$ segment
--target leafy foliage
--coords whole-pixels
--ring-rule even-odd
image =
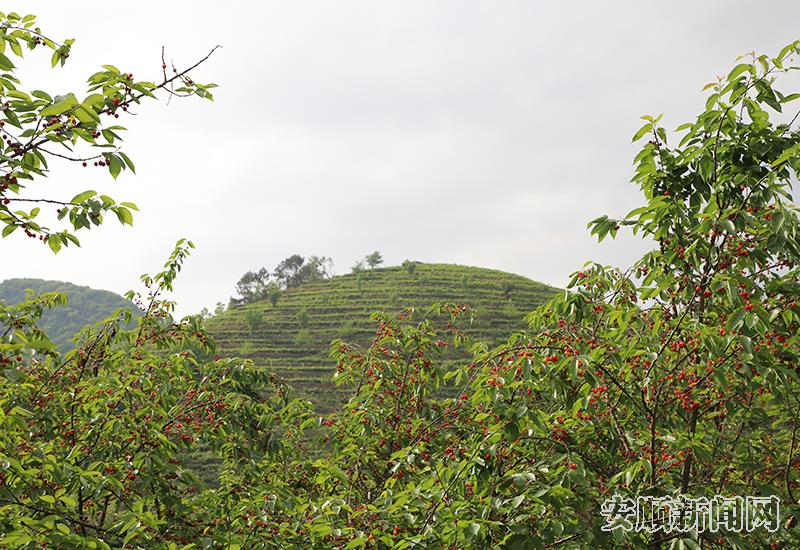
[[[473,362],[443,371],[436,357],[440,348],[466,344],[455,323],[463,309],[450,308],[451,320],[435,323],[430,315],[415,324],[383,317],[374,343],[368,350],[337,343],[340,379],[355,391],[346,408],[323,420],[331,450],[317,479],[328,502],[336,502],[336,529],[323,505],[318,506],[311,531],[329,544],[444,547],[695,547],[717,544],[738,548],[797,547],[800,541],[797,525],[800,462],[797,457],[800,406],[799,225],[790,187],[800,165],[800,134],[794,125],[798,116],[770,120],[799,95],[778,92],[772,77],[795,68],[800,42],[795,42],[774,58],[756,56],[713,85],[705,110],[695,122],[680,126],[677,147],[667,146],[669,135],[653,116],[634,139],[649,138],[637,158],[635,181],[642,189],[646,203],[621,220],[602,216],[589,225],[601,239],[624,226],[653,239],[656,247],[626,271],[591,263],[573,275],[570,290],[529,316],[530,328],[496,350],[472,344]],[[599,505],[613,494],[710,497],[715,494],[777,496],[784,503],[779,532],[605,532]],[[436,397],[444,386],[458,389],[455,397]]]
[[[20,229],[28,238],[38,238],[55,252],[71,244],[80,245],[75,232],[101,225],[106,214],[113,213],[122,224],[132,225],[136,204],[117,201],[90,189],[73,197],[56,199],[27,194],[36,192],[35,180],[49,175],[50,162],[58,160],[105,168],[115,180],[123,170],[136,171],[133,162],[119,147],[124,129],[116,120],[138,106],[147,98],[156,98],[160,92],[174,96],[196,96],[212,100],[213,84],[199,84],[187,74],[210,56],[182,71],[173,66],[172,74],[168,76],[166,61],[162,62],[162,77],[159,83],[135,79],[133,74],[120,70],[112,65],[106,65],[88,78],[86,96],[74,93],[54,95],[41,90],[25,91],[16,75],[17,67],[10,57],[23,58],[25,50],[46,49],[52,51],[51,63],[53,67],[65,65],[74,41],[70,39],[59,43],[42,34],[33,15],[21,16],[15,13],[0,13],[0,90],[3,117],[0,121],[0,221],[0,235],[5,238]],[[62,224],[62,229],[40,224],[39,219],[49,209]],[[17,206],[32,205],[32,210],[13,209]]]
[[[35,540],[54,548],[91,547],[103,548],[171,542],[186,543],[203,539],[203,530],[219,521],[218,511],[228,507],[227,496],[241,490],[241,476],[258,468],[264,473],[275,468],[284,445],[281,441],[308,412],[301,404],[288,401],[286,391],[268,374],[246,361],[203,359],[214,351],[197,318],[172,321],[172,303],[160,297],[170,289],[191,244],[182,241],[162,272],[153,277],[143,277],[149,297],[130,296],[145,303],[146,315],[139,318],[134,329],[126,328],[134,319],[128,310],[97,328],[84,330],[79,347],[62,357],[44,348],[31,359],[15,354],[13,350],[37,348],[33,323],[44,305],[54,305],[56,295],[34,299],[1,311],[4,315],[21,320],[0,346],[4,375],[0,380],[0,498],[2,546],[21,547]],[[184,465],[185,449],[213,450],[223,463],[219,492],[197,493],[202,485]]]

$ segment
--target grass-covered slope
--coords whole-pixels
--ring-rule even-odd
[[[550,298],[556,289],[520,276],[494,270],[445,264],[418,264],[412,274],[402,267],[391,267],[335,277],[320,282],[306,284],[285,291],[275,306],[267,300],[231,310],[210,319],[207,324],[209,331],[216,339],[222,354],[232,354],[253,359],[256,364],[269,367],[324,409],[332,404],[334,366],[328,355],[330,344],[336,338],[367,345],[374,334],[375,325],[370,315],[375,311],[396,312],[408,307],[427,308],[435,303],[454,302],[469,304],[475,316],[474,334],[491,345],[506,340],[513,331],[524,328],[524,316]]]
[[[86,325],[101,321],[112,315],[119,307],[126,307],[138,311],[133,303],[110,291],[93,289],[85,286],[80,286],[67,282],[25,278],[15,278],[0,282],[0,300],[12,306],[25,298],[26,290],[31,289],[37,293],[60,292],[67,294],[68,302],[66,306],[45,311],[39,326],[44,329],[52,341],[63,351],[70,347],[70,340]]]

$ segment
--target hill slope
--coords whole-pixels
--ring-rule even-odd
[[[435,303],[451,302],[466,303],[473,309],[475,334],[484,341],[495,344],[505,340],[514,331],[524,328],[524,316],[551,297],[557,290],[524,277],[495,270],[446,264],[419,264],[413,274],[400,266],[365,271],[357,275],[349,274],[293,288],[284,292],[275,306],[267,300],[230,310],[207,321],[207,328],[218,342],[220,353],[252,358],[256,364],[268,366],[324,409],[331,405],[334,365],[327,355],[331,341],[338,338],[367,345],[374,334],[375,325],[370,316],[375,311],[397,312],[407,307],[426,308]]]
[[[134,304],[115,293],[104,290],[98,290],[65,282],[23,278],[0,281],[0,299],[7,304],[15,304],[25,299],[26,289],[31,289],[38,293],[53,292],[62,292],[68,296],[68,305],[44,312],[39,326],[45,330],[52,341],[63,351],[70,347],[70,340],[83,326],[101,321],[112,315],[117,308],[126,307],[138,311]]]

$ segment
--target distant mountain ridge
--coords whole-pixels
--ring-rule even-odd
[[[26,290],[30,289],[37,293],[60,292],[67,295],[68,301],[66,306],[45,311],[39,325],[62,352],[71,347],[71,340],[85,325],[97,323],[111,316],[118,308],[126,307],[138,313],[138,308],[131,302],[111,291],[94,289],[90,287],[76,285],[68,282],[26,278],[13,278],[0,282],[0,301],[10,305],[21,302],[26,297]]]

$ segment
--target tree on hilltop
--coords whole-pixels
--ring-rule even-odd
[[[256,271],[250,271],[244,274],[236,285],[236,291],[239,297],[232,297],[230,303],[232,307],[237,307],[265,299],[269,299],[273,306],[277,304],[281,291],[308,283],[328,279],[332,273],[332,260],[326,257],[312,256],[307,259],[296,254],[286,258],[279,263],[272,273],[263,267]]]
[[[419,262],[406,259],[402,262],[401,267],[403,267],[409,275],[415,275],[416,268]]]
[[[274,271],[274,278],[280,287],[284,289],[296,287],[306,283],[322,280],[330,277],[332,273],[332,260],[327,257],[312,256],[306,259],[296,254],[285,259],[278,265]]]
[[[366,264],[371,268],[369,269],[374,269],[378,266],[383,263],[383,258],[381,252],[375,251],[365,256],[364,260]]]
[[[241,277],[236,286],[236,291],[241,298],[235,299],[232,303],[237,306],[257,301],[266,297],[270,280],[270,275],[266,268],[262,268],[257,271],[249,271]]]

